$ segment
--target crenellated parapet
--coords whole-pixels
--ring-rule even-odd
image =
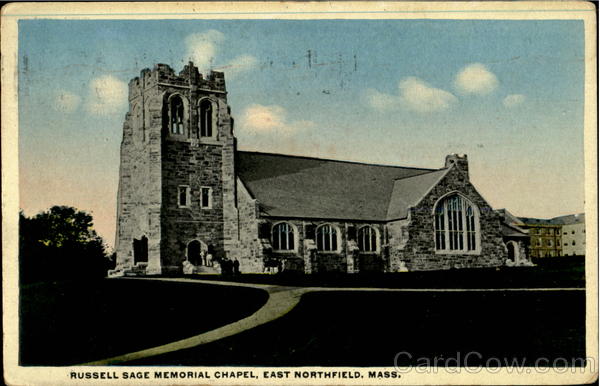
[[[129,100],[134,99],[142,94],[142,91],[159,85],[162,86],[189,89],[192,91],[202,90],[220,93],[225,93],[226,89],[224,73],[216,71],[211,71],[206,75],[201,74],[196,66],[190,61],[178,75],[168,64],[156,64],[152,70],[148,68],[144,69],[140,72],[140,76],[133,78],[129,83]]]

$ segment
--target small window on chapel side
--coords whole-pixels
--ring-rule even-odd
[[[178,191],[178,206],[181,207],[187,207],[189,206],[190,196],[190,190],[189,186],[179,186]]]
[[[205,209],[209,209],[212,208],[212,189],[209,187],[202,187],[201,190],[201,208]]]

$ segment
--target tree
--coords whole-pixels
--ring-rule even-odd
[[[49,210],[42,212],[31,218],[27,218],[22,212],[20,216],[20,255],[21,281],[26,282],[70,278],[103,277],[106,273],[109,262],[102,239],[98,236],[93,228],[93,221],[92,216],[85,212],[66,206],[53,206]]]

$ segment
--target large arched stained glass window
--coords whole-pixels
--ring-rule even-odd
[[[471,202],[465,198],[457,194],[453,194],[440,201],[435,208],[434,213],[435,241],[435,247],[437,251],[466,252],[472,252],[479,250],[479,225],[478,212],[476,206]]]

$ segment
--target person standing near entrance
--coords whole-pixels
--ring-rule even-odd
[[[203,249],[200,253],[200,265],[206,266],[206,251],[204,250]]]

